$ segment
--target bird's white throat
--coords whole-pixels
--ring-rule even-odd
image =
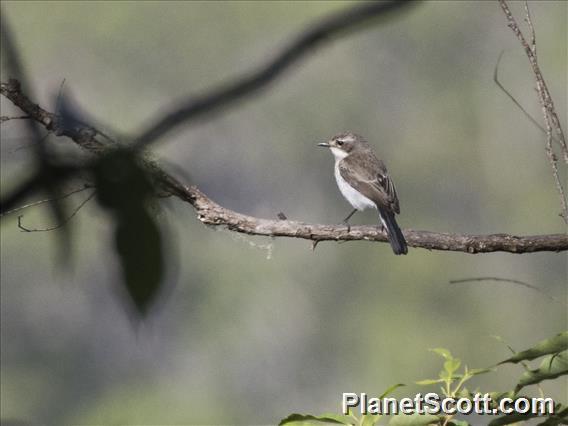
[[[338,148],[334,147],[330,147],[330,149],[335,158],[336,162],[346,157],[347,157],[348,153]]]

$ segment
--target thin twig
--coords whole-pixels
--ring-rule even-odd
[[[520,103],[511,93],[500,81],[498,77],[499,68],[502,57],[505,51],[502,50],[498,58],[495,66],[494,71],[493,79],[496,84],[507,96],[524,114],[533,124],[545,134],[546,134],[546,130]],[[558,143],[558,140],[553,136],[553,137]]]
[[[549,300],[563,304],[568,305],[567,303],[563,302],[556,298],[550,295],[540,288],[529,283],[524,282],[519,280],[502,278],[498,277],[473,277],[475,278],[470,278],[454,280],[450,280],[449,283],[452,284],[489,281],[501,282],[510,283],[528,288],[541,294],[548,298]]]
[[[9,150],[9,154],[12,154],[21,150],[25,149],[32,148],[39,143],[43,143],[45,140],[49,135],[49,133],[47,133],[38,141],[36,141],[26,145],[22,145],[10,151]],[[3,213],[1,211],[0,213],[0,217],[1,217]]]
[[[58,229],[62,227],[70,221],[80,210],[84,205],[94,197],[96,191],[94,191],[75,208],[71,214],[58,224],[54,226],[46,228],[42,228],[32,229],[25,227],[22,222],[23,215],[18,216],[18,228],[22,230],[22,232],[42,232],[53,231]]]
[[[48,150],[41,133],[40,127],[36,120],[29,120],[26,123],[35,143],[33,145],[35,156],[34,160],[42,177],[38,182],[51,198],[56,198],[57,190],[57,183],[52,174],[52,167]],[[17,50],[10,27],[4,14],[0,14],[0,27],[2,51],[3,55],[6,59],[7,71],[21,80],[20,81],[30,93],[32,88],[28,85],[28,81],[23,64]],[[62,221],[65,216],[64,208],[59,202],[55,201],[50,206],[52,214],[56,222]],[[69,245],[69,240],[66,234],[62,232],[61,247],[61,253],[64,259]]]
[[[43,204],[49,202],[55,201],[55,199],[51,198],[41,200],[37,201],[27,204],[21,206],[5,212],[0,213],[0,217],[8,215],[25,209]],[[72,195],[86,190],[95,187],[90,184],[85,184],[82,188],[75,189],[61,196],[56,198],[56,200],[61,200],[66,198]]]
[[[0,116],[0,123],[3,123],[7,121],[14,120],[26,119],[30,119],[31,117],[27,115],[23,115],[25,116],[12,116],[14,117],[6,116]]]
[[[537,56],[536,47],[536,35],[531,16],[529,7],[528,6],[528,1],[525,0],[524,4],[525,12],[525,21],[528,25],[531,36],[531,42],[530,44],[532,53],[535,57]]]
[[[531,32],[531,41],[532,45],[528,43],[525,37],[520,29],[505,0],[499,0],[500,5],[507,19],[509,26],[521,43],[530,62],[535,78],[538,96],[545,121],[547,138],[545,149],[546,154],[550,164],[556,188],[560,198],[561,206],[561,211],[560,215],[568,225],[568,202],[560,178],[558,169],[557,158],[552,148],[553,136],[554,130],[558,137],[557,142],[560,148],[565,164],[568,164],[568,148],[563,131],[547,86],[539,66],[536,52],[534,28],[527,4],[525,2],[525,19]]]

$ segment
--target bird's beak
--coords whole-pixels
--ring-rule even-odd
[[[327,142],[321,142],[323,143],[318,143],[317,146],[324,147],[325,147],[329,148],[330,146],[331,145]]]

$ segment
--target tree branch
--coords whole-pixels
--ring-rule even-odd
[[[530,36],[530,45],[520,29],[505,0],[499,0],[500,5],[507,19],[509,26],[522,45],[530,63],[535,79],[538,96],[546,126],[547,139],[545,149],[546,154],[550,163],[556,188],[560,198],[562,211],[560,215],[568,225],[568,202],[560,178],[558,168],[558,161],[552,147],[553,141],[557,142],[565,164],[568,164],[568,146],[551,96],[539,66],[536,50],[536,37],[528,5],[525,0],[525,20],[529,28]],[[553,135],[554,131],[556,134],[556,139]]]
[[[329,42],[334,36],[347,31],[393,11],[405,8],[415,3],[410,1],[391,0],[387,1],[365,3],[336,13],[318,22],[312,23],[288,46],[275,56],[273,60],[252,73],[244,76],[230,83],[208,91],[202,96],[192,97],[176,106],[172,112],[166,114],[150,127],[134,139],[137,147],[146,146],[174,129],[181,124],[186,124],[198,117],[250,95],[263,88],[282,75],[293,64],[297,62],[309,52],[325,42]]]
[[[258,218],[241,214],[225,208],[214,202],[195,186],[188,186],[180,182],[161,168],[156,162],[144,160],[144,164],[160,190],[164,191],[192,205],[199,220],[206,225],[225,227],[232,231],[251,235],[299,238],[315,242],[326,241],[370,241],[387,242],[387,235],[375,226],[352,226],[349,233],[346,226],[313,224],[279,219],[273,220]],[[568,250],[568,234],[559,234],[528,236],[517,236],[505,234],[476,235],[441,233],[406,229],[404,234],[409,246],[431,250],[440,250],[473,253],[507,252],[512,253],[529,253],[543,251],[558,252]],[[59,127],[57,117],[29,100],[23,93],[17,81],[12,80],[0,84],[0,93],[40,124],[58,135],[65,135],[88,151],[96,155],[101,155],[116,147],[116,144],[102,142],[96,138],[100,134],[94,129],[70,131]]]

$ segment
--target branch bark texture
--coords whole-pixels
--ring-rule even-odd
[[[172,195],[190,204],[201,222],[210,226],[222,226],[232,231],[252,235],[275,237],[286,237],[310,240],[315,244],[321,241],[369,241],[388,242],[387,235],[375,226],[352,226],[349,233],[345,225],[333,225],[311,224],[287,220],[271,220],[244,215],[221,206],[212,200],[195,186],[185,185],[164,170],[155,161],[145,160],[145,165],[160,190]],[[478,235],[445,233],[405,229],[404,234],[409,246],[417,248],[472,253],[509,252],[509,253],[558,252],[568,250],[568,234],[558,234],[527,236],[517,236],[505,234]],[[59,135],[68,137],[80,146],[96,156],[101,155],[118,146],[101,137],[100,133],[89,127],[71,130],[59,127],[59,121],[56,115],[45,110],[27,98],[16,80],[0,83],[0,93],[47,130]]]

